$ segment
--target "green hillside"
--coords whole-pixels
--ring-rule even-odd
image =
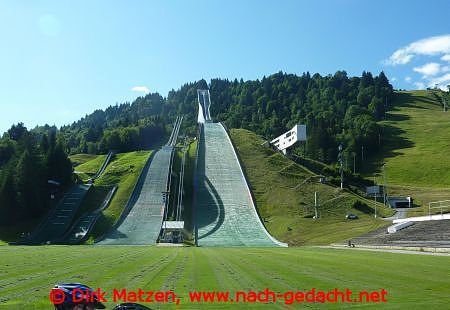
[[[363,170],[366,177],[373,179],[373,175],[378,175],[378,182],[382,183],[382,163],[386,161],[386,177],[388,188],[388,193],[392,195],[399,194],[412,195],[418,205],[424,205],[431,201],[450,199],[450,163],[449,159],[450,145],[450,112],[443,112],[442,105],[435,92],[429,91],[409,91],[395,93],[394,109],[388,113],[386,121],[380,122],[383,129],[381,140],[382,150]]]
[[[135,151],[137,152],[122,153],[116,154],[103,173],[95,182],[82,205],[78,216],[87,211],[92,211],[98,208],[112,186],[117,185],[118,188],[109,206],[102,214],[94,228],[93,233],[93,237],[98,237],[106,232],[117,220],[121,214],[130,196],[140,174],[151,152],[147,151]],[[95,173],[104,161],[105,155],[100,155],[76,167],[79,171],[90,173]]]
[[[101,167],[105,160],[106,155],[101,155],[89,156],[89,155],[85,157],[80,155],[88,155],[86,154],[76,154],[78,155],[69,156],[73,164],[75,159],[75,163],[79,162],[81,158],[81,160],[87,159],[86,161],[82,162],[74,168],[77,175],[85,182],[90,178],[96,174]]]
[[[320,183],[318,176],[301,166],[291,161],[281,154],[263,146],[264,139],[254,133],[243,129],[231,129],[231,138],[237,149],[254,195],[259,213],[270,233],[278,239],[291,245],[320,244],[328,244],[332,242],[341,241],[368,232],[389,223],[380,219],[374,219],[373,202],[359,198],[350,193],[328,185]],[[319,209],[320,219],[316,220],[312,219],[314,212],[314,192],[318,192],[320,208]],[[354,209],[354,203],[359,200],[364,201],[367,205],[365,212]],[[378,204],[378,215],[390,215],[390,211]],[[345,215],[350,212],[359,216],[358,220],[350,221],[345,219]]]
[[[81,153],[79,154],[70,155],[69,158],[71,161],[74,167],[76,167],[87,162],[92,160],[98,157],[100,155],[90,154]]]

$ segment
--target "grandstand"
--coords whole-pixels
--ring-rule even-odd
[[[358,246],[371,245],[384,246],[419,247],[427,247],[446,248],[450,247],[450,232],[448,228],[450,227],[450,219],[446,219],[442,220],[413,222],[415,223],[394,233],[389,234],[385,227],[375,230],[358,237],[352,238],[351,242]]]
[[[200,133],[197,160],[197,170],[194,188],[194,203],[196,242],[200,246],[287,246],[280,242],[271,237],[261,222],[255,208],[251,194],[232,144],[222,124],[206,122],[200,126]]]

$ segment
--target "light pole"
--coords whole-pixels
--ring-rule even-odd
[[[339,144],[338,151],[339,149],[338,158],[338,159],[340,163],[340,173],[341,181],[340,188],[343,189],[343,166],[342,149],[343,149],[342,144]]]
[[[384,181],[383,190],[384,202],[384,206],[386,206],[387,194],[386,176],[386,163],[383,163],[383,177]]]
[[[317,191],[315,191],[315,204],[314,208],[315,210],[315,214],[314,219],[318,219],[318,212],[317,208],[318,202],[318,198]]]
[[[353,172],[355,175],[356,171],[356,152],[352,152],[353,158]]]
[[[374,212],[375,210],[374,217],[377,218],[377,188],[374,188],[374,201],[375,205]],[[376,177],[374,174],[374,186],[376,186]]]

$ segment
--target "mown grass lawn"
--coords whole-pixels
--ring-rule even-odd
[[[428,214],[428,202],[450,199],[450,162],[449,158],[450,148],[450,112],[443,112],[442,105],[439,98],[432,92],[423,90],[424,91],[414,91],[396,92],[395,97],[395,108],[387,114],[387,120],[379,123],[383,129],[382,140],[382,152],[370,160],[363,171],[366,177],[373,179],[373,175],[378,175],[378,182],[383,184],[383,176],[382,163],[386,163],[385,175],[388,188],[388,194],[392,196],[412,196],[416,205],[423,207],[412,211],[410,215],[423,215]]]
[[[396,92],[395,109],[388,113],[387,120],[380,123],[384,131],[382,141],[384,145],[381,154],[375,160],[373,166],[368,167],[371,174],[375,168],[381,174],[381,161],[386,161],[386,176],[388,184],[409,186],[437,188],[450,187],[450,163],[448,156],[450,149],[450,112],[442,112],[442,106],[429,91]]]
[[[133,290],[174,291],[180,299],[180,305],[169,304],[146,304],[153,309],[232,309],[236,308],[275,309],[297,309],[302,307],[323,308],[341,308],[350,304],[294,304],[288,307],[281,301],[271,304],[225,304],[221,303],[193,304],[188,299],[188,291],[229,291],[233,294],[237,291],[262,291],[268,288],[275,292],[319,290],[348,289],[353,292],[386,290],[387,303],[370,305],[387,309],[447,309],[449,300],[450,278],[448,271],[450,257],[387,253],[339,249],[301,248],[174,248],[131,246],[55,246],[23,247],[1,246],[0,251],[0,309],[50,309],[49,292],[54,283],[69,282],[82,282],[94,288],[98,287],[107,292],[106,298],[111,297],[113,288]],[[107,308],[112,308],[114,304],[110,298],[107,303]],[[355,303],[351,306],[369,306],[365,304]]]
[[[106,155],[97,155],[93,158],[92,155],[85,154],[82,154],[78,155],[74,155],[76,160],[77,159],[79,160],[80,156],[82,160],[89,159],[85,161],[74,168],[76,174],[80,177],[83,182],[85,182],[90,178],[96,174],[101,167],[104,162],[106,158]],[[82,155],[89,155],[87,156],[81,156]],[[72,161],[72,156],[71,159]]]
[[[70,155],[69,158],[75,167],[85,163],[85,162],[90,161],[98,157],[100,155],[91,154],[87,154],[82,153],[78,154]]]

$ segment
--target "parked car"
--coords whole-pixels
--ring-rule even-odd
[[[358,219],[358,216],[354,214],[350,213],[348,214],[347,214],[345,218],[348,219],[355,220],[353,219]]]

